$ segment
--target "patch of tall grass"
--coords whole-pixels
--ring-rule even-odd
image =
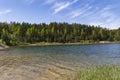
[[[78,70],[76,76],[74,77],[76,78],[71,80],[120,80],[120,67],[118,67],[114,65],[105,65],[103,66],[98,66],[83,70]]]

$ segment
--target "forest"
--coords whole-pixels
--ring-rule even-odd
[[[62,23],[52,22],[48,24],[44,23],[36,24],[27,23],[23,22],[24,23],[12,22],[9,23],[5,22],[0,22],[0,43],[2,43],[6,45],[12,46],[21,44],[30,43],[46,42],[53,43],[51,42],[64,43],[78,43],[76,42],[82,43],[86,42],[91,43],[91,42],[108,41],[120,41],[120,28],[112,30],[111,29],[103,28],[100,26],[89,25],[74,23],[70,24],[65,22]]]

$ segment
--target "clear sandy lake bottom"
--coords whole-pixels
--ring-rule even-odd
[[[55,59],[54,56],[42,56],[36,55],[38,56],[30,55],[28,56],[11,56],[3,58],[4,57],[0,58],[0,80],[61,80],[66,79],[67,76],[72,76],[70,75],[74,74],[76,67],[77,67],[83,63],[77,63],[77,64],[73,62],[67,62],[69,61]],[[82,67],[84,67],[83,65]]]
[[[0,80],[66,80],[66,79],[69,75],[71,78],[74,77],[75,71],[80,68],[82,68],[81,69],[95,64],[111,64],[120,65],[120,44],[100,44],[96,45],[87,45],[69,46],[52,46],[34,47],[12,47],[5,51],[0,51]]]

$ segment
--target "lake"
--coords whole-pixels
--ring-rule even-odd
[[[8,49],[5,51],[0,51],[0,72],[2,72],[0,76],[0,80],[40,80],[61,80],[61,78],[65,78],[65,76],[68,76],[72,74],[75,70],[79,68],[83,69],[90,66],[94,65],[113,64],[120,66],[120,44],[85,44],[87,45],[82,45],[56,46],[45,46],[27,47],[12,47]]]

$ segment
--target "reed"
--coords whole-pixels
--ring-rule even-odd
[[[104,65],[102,66],[98,66],[83,70],[77,70],[77,72],[75,78],[71,80],[120,80],[120,67],[113,65]],[[69,78],[68,80],[70,80]]]

